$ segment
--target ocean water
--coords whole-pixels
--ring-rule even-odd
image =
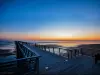
[[[10,61],[16,59],[16,54],[14,41],[2,40],[0,40],[0,62],[5,62]]]
[[[35,41],[38,43],[44,45],[56,45],[64,47],[74,47],[85,44],[100,44],[100,41]]]

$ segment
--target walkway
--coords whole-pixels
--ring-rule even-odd
[[[85,75],[83,74],[88,75],[86,74],[90,75],[93,74],[91,75],[95,74],[93,75],[100,75],[100,64],[94,64],[93,61],[92,57],[86,56],[81,56],[68,60],[66,58],[53,54],[49,52],[47,52],[35,47],[26,45],[28,47],[35,51],[41,55],[39,63],[40,74],[47,74],[45,75],[50,74],[48,75],[55,74],[53,75],[58,74],[56,75],[61,74],[69,74],[73,75],[71,74],[76,75]]]

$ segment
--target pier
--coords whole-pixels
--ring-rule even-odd
[[[11,61],[3,63],[0,63],[0,75],[2,74],[6,74],[5,75],[10,73],[14,75],[53,75],[51,74],[58,75],[63,75],[61,74],[66,75],[66,74],[71,75],[98,75],[100,74],[99,70],[100,72],[100,64],[95,64],[94,62],[94,58],[92,56],[88,56],[84,54],[82,48],[77,48],[71,49],[71,48],[69,49],[61,47],[50,46],[46,45],[40,45],[37,43],[34,44],[26,42],[19,41],[15,41],[16,49],[16,56],[17,56],[16,60]]]

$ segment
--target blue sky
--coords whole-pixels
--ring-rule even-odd
[[[60,36],[59,32],[60,33],[67,32],[63,35],[67,35],[67,33],[71,33],[73,35],[78,33],[79,35],[82,34],[84,35],[100,33],[99,26],[100,28],[100,1],[98,0],[1,0],[0,3],[0,31],[1,37],[3,34],[3,36],[7,34],[17,33],[30,34],[44,35],[49,36],[46,34],[50,33],[51,36],[56,34]]]

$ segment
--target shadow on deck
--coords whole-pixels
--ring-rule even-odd
[[[40,75],[43,75],[41,74],[46,75],[57,74],[57,75],[61,74],[62,75],[62,74],[75,75],[100,75],[100,64],[94,64],[94,61],[92,57],[88,56],[79,56],[68,60],[68,59],[61,56],[56,55],[52,53],[44,51],[38,48],[32,46],[26,45],[27,46],[41,55],[41,58],[39,60],[39,67]]]

